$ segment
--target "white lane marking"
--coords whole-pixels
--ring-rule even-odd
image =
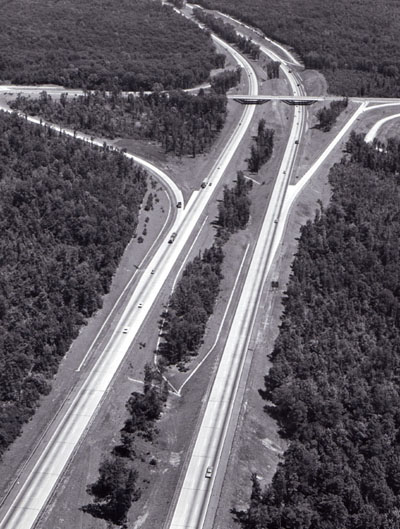
[[[262,184],[253,178],[247,175],[244,175],[244,178],[250,180],[259,185],[260,185]]]

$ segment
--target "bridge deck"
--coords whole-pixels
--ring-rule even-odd
[[[228,94],[227,97],[243,104],[261,104],[273,100],[279,100],[287,103],[288,104],[304,104],[302,105],[312,104],[318,101],[329,102],[343,99],[343,96],[327,95],[314,96],[306,95],[308,96],[292,95],[260,95],[252,96],[244,95]],[[371,97],[367,98],[363,97],[348,97],[349,101],[379,103],[386,103],[391,102],[400,103],[400,98],[387,98]]]

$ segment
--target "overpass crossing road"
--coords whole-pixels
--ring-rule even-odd
[[[237,102],[243,104],[262,104],[271,101],[278,100],[290,105],[305,105],[305,106],[313,104],[317,102],[330,102],[343,99],[343,96],[325,95],[318,96],[300,95],[260,95],[252,96],[244,95],[228,94],[228,99],[232,99]],[[400,98],[373,98],[351,97],[348,100],[358,103],[362,103],[364,102],[381,104],[388,103],[400,103]]]

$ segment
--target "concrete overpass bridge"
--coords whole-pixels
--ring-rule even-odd
[[[315,96],[285,95],[258,95],[254,96],[242,95],[237,95],[229,94],[227,97],[241,104],[247,104],[259,105],[263,104],[272,100],[279,100],[289,105],[305,105],[303,106],[311,105],[318,101],[330,101],[342,99],[341,97],[335,96]]]
[[[343,100],[342,96],[327,95],[317,96],[293,95],[255,95],[257,96],[242,95],[228,94],[227,97],[241,104],[247,104],[260,105],[270,101],[277,100],[281,101],[289,105],[302,105],[304,106],[311,105],[317,102],[331,102],[335,100]],[[400,103],[400,98],[374,98],[352,97],[348,101],[360,102],[383,103]]]

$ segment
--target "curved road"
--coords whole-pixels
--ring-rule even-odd
[[[365,136],[365,142],[370,143],[374,140],[380,128],[387,122],[391,120],[400,118],[400,113],[399,113],[387,117],[380,120],[376,123],[374,125]]]

